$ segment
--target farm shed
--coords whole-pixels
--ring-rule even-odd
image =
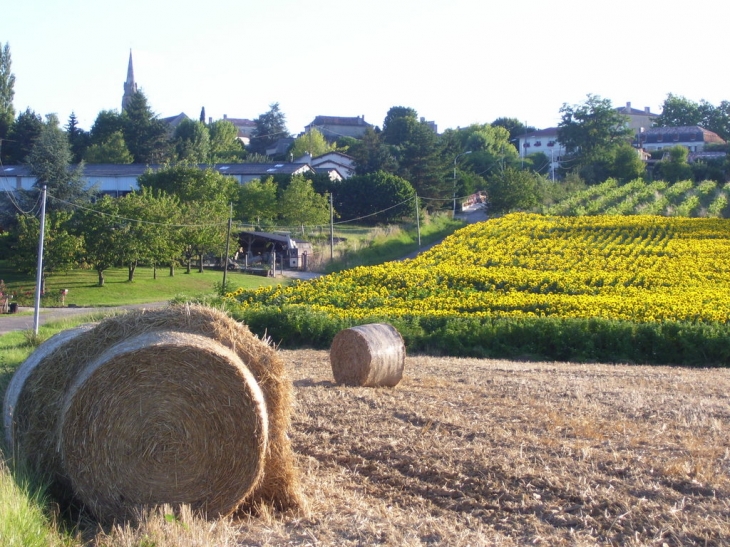
[[[271,254],[275,253],[278,259],[280,256],[284,268],[307,270],[307,258],[312,256],[312,247],[311,243],[294,239],[288,234],[260,232],[240,232],[238,237],[240,249],[237,261],[242,261],[246,256],[248,264],[259,260],[265,263],[269,263],[271,259]]]

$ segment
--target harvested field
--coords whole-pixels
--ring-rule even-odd
[[[300,350],[280,352],[291,368],[296,397],[291,438],[301,471],[306,507],[302,514],[264,512],[241,523],[241,545],[568,545],[727,545],[730,541],[730,370],[550,363],[536,363],[407,356],[403,381],[394,389],[335,386],[327,351]]]

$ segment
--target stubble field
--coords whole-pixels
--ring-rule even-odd
[[[534,363],[415,356],[407,358],[405,378],[395,389],[352,388],[334,385],[327,351],[299,350],[281,352],[290,365],[296,396],[291,435],[301,472],[307,507],[299,514],[268,513],[236,522],[238,545],[473,545],[722,545],[730,542],[730,443],[726,435],[730,421],[730,370],[584,364]]]

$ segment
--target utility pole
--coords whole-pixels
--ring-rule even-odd
[[[44,243],[45,217],[47,190],[47,186],[43,184],[42,193],[39,241],[38,251],[37,270],[35,297],[34,320],[34,333],[38,335],[39,325],[41,290],[43,275],[43,261]]]
[[[456,210],[456,171],[457,159],[463,155],[467,155],[472,153],[472,151],[467,151],[460,154],[457,154],[454,159],[453,178],[453,207],[452,218],[455,218]]]
[[[333,216],[333,194],[331,191],[329,195],[330,201],[330,245],[331,263],[334,259],[334,239]]]
[[[227,287],[227,269],[229,257],[230,236],[231,232],[232,220],[232,202],[229,202],[229,215],[227,227],[226,243],[225,247],[224,266],[223,278],[222,293],[225,294]]]
[[[415,198],[415,212],[417,228],[418,247],[420,248],[421,247],[421,243],[420,220],[420,215],[418,197],[416,193]]]

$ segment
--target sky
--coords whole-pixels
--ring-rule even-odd
[[[730,77],[726,69],[730,2],[703,2],[603,0],[207,0],[203,3],[184,0],[16,0],[1,8],[0,44],[9,43],[15,80],[15,114],[29,108],[41,115],[56,113],[64,126],[73,111],[83,129],[90,129],[100,110],[120,110],[130,51],[133,57],[135,79],[155,114],[165,117],[184,113],[196,120],[204,106],[207,118],[256,118],[278,102],[290,132],[296,135],[318,115],[361,117],[379,127],[392,106],[408,106],[442,130],[492,122],[499,117],[512,117],[541,129],[559,124],[561,106],[581,104],[590,93],[610,100],[614,106],[630,105],[659,113],[668,93],[717,104],[730,98]]]

